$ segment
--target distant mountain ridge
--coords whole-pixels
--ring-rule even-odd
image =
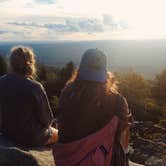
[[[117,71],[133,70],[139,72],[147,77],[151,77],[155,74],[159,72],[164,68],[166,68],[166,40],[153,40],[137,41],[127,40],[129,41],[123,40],[111,40],[109,41],[93,41],[71,42],[24,42],[0,43],[0,54],[9,55],[10,48],[16,45],[22,45],[29,46],[33,48],[37,56],[37,58],[40,63],[44,63],[48,65],[54,65],[61,66],[70,61],[72,61],[78,66],[82,55],[84,51],[90,48],[96,48],[100,49],[107,55],[108,59],[108,68]]]

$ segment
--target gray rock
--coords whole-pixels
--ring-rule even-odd
[[[0,150],[0,166],[39,166],[39,165],[36,159],[29,153],[19,149],[15,147],[10,147],[12,148],[6,147],[2,147],[1,145]]]

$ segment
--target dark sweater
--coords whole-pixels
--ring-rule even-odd
[[[25,145],[30,146],[40,145],[45,144],[49,136],[48,131],[50,124],[51,126],[53,116],[48,101],[46,93],[43,87],[39,82],[32,80],[19,76],[13,74],[9,74],[0,78],[0,111],[2,122],[0,131],[6,135],[16,142],[16,143]]]

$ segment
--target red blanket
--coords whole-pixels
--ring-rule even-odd
[[[90,135],[77,141],[65,144],[61,144],[59,143],[55,145],[53,149],[53,153],[56,165],[57,166],[110,166],[110,163],[112,155],[112,147],[114,140],[114,138],[118,123],[118,119],[115,115],[110,122],[103,128],[98,131],[97,132]],[[103,149],[104,147],[104,151],[103,153]]]

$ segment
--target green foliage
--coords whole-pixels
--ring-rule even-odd
[[[52,96],[52,100],[51,98],[50,102],[53,112],[54,116],[56,114],[57,106],[58,106],[59,98],[56,96]]]
[[[56,79],[58,71],[59,71],[59,69],[53,66],[47,66],[43,64],[38,64],[37,67],[38,68],[37,73],[38,80],[41,82],[46,82],[51,81]]]
[[[142,105],[143,107],[145,99],[149,98],[150,94],[150,86],[148,81],[146,80],[140,75],[136,73],[132,72],[127,72],[129,73],[120,73],[117,78],[118,78],[119,85],[119,89],[121,93],[125,96],[130,104],[134,106],[136,104]]]
[[[54,116],[56,116],[56,111],[59,99],[58,100],[58,95],[59,97],[61,91],[65,85],[68,80],[69,80],[72,75],[72,74],[75,69],[73,62],[68,62],[63,68],[59,68],[54,66],[47,66],[43,64],[38,64],[37,67],[37,79],[42,83],[46,90],[50,103],[51,107],[53,111]]]
[[[65,85],[68,80],[69,80],[73,73],[73,72],[75,69],[73,62],[68,62],[64,67],[60,68],[60,67],[58,68],[54,66],[48,66],[41,64],[38,65],[38,71],[37,76],[38,74],[38,79],[44,86],[50,99],[52,99],[52,96],[59,96],[61,91]]]
[[[2,56],[0,54],[0,76],[1,76],[5,74],[6,74],[7,70],[7,66],[6,59]]]
[[[37,69],[37,76],[40,82],[41,81],[46,81],[47,79],[47,75],[46,77],[47,73],[47,70],[45,65],[43,64],[38,64],[37,67],[38,71]]]
[[[161,105],[162,105],[166,106],[166,69],[164,70],[156,76],[153,82],[152,93],[153,96],[156,101]]]
[[[75,68],[73,62],[70,62],[66,64],[66,66],[59,71],[58,76],[59,79],[58,80],[64,85],[71,77]]]
[[[117,76],[119,83],[119,89],[122,94],[126,97],[130,108],[133,113],[134,118],[137,120],[146,120],[157,121],[161,118],[163,114],[162,113],[161,108],[152,97],[151,92],[151,88],[152,86],[150,81],[144,79],[144,77],[132,71],[131,71],[127,73],[121,73]]]

